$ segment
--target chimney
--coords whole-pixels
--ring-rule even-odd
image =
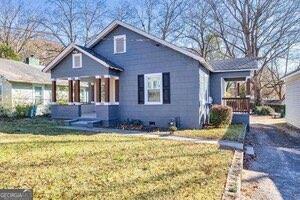
[[[34,55],[31,55],[25,59],[25,63],[30,65],[39,66],[40,64],[39,59],[34,57]]]

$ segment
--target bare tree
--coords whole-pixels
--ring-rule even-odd
[[[103,26],[104,25],[103,20],[106,16],[107,15],[107,11],[103,5],[105,5],[105,0],[100,0],[96,1],[92,0],[85,0],[83,3],[81,10],[82,14],[83,22],[84,36],[83,34],[84,40],[84,44],[86,45],[95,35]]]
[[[119,5],[113,8],[113,10],[111,10],[112,15],[110,16],[114,19],[121,20],[119,21],[133,22],[136,17],[136,8],[127,1],[121,1],[123,2]]]
[[[216,59],[224,57],[222,54],[220,45],[222,41],[218,37],[210,28],[214,22],[210,15],[208,14],[209,10],[207,10],[208,4],[204,1],[200,1],[194,0],[190,2],[188,11],[184,18],[184,22],[187,26],[184,35],[187,39],[186,42],[191,44],[190,49],[202,57],[207,60]]]
[[[51,32],[54,38],[64,46],[66,46],[70,43],[78,42],[86,44],[89,39],[98,31],[102,28],[103,24],[102,24],[105,13],[105,0],[88,0],[84,1],[76,0],[51,0],[48,5],[45,17],[42,23],[43,26],[46,30]]]
[[[156,20],[158,17],[157,9],[158,9],[159,0],[141,0],[140,2],[139,0],[137,7],[135,8],[136,10],[138,20],[137,18],[137,20],[141,25],[141,26],[145,32],[150,33],[151,33],[153,29],[155,26]]]
[[[279,56],[285,54],[289,46],[299,41],[299,26],[300,18],[299,16],[300,2],[295,0],[289,0],[285,1],[277,0],[220,0],[218,1],[208,0],[212,10],[214,19],[218,24],[211,29],[222,39],[227,52],[232,57],[242,56],[259,58],[262,67],[256,72],[256,75],[253,80],[255,88],[256,103],[261,103],[261,98],[260,93],[262,88],[260,87],[258,82],[259,80],[258,76],[267,65]]]
[[[183,16],[187,9],[187,0],[138,0],[134,6],[126,1],[119,6],[114,9],[114,18],[131,23],[149,33],[156,35],[164,40],[175,41],[182,35],[185,25],[183,22]]]
[[[63,46],[67,46],[70,43],[77,42],[79,33],[77,31],[76,33],[79,19],[79,14],[78,7],[76,7],[76,0],[53,0],[49,2],[49,3],[44,20],[42,21],[42,25],[44,26],[46,30],[51,32],[52,33],[54,38],[58,40]]]
[[[161,2],[159,6],[159,15],[160,17],[157,24],[159,29],[159,32],[161,39],[166,40],[175,41],[183,34],[185,26],[183,22],[183,18],[182,18],[188,7],[186,6],[188,5],[186,0],[161,0]]]
[[[0,43],[5,43],[3,44],[9,45],[13,48],[15,52],[20,53],[28,42],[28,41],[37,36],[36,30],[37,30],[39,26],[39,22],[37,14],[33,9],[25,8],[24,2],[20,1],[2,0],[0,3]]]

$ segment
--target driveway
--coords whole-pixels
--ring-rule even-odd
[[[273,199],[271,200],[282,199],[292,200],[300,199],[300,138],[294,138],[278,130],[269,123],[265,123],[260,121],[261,122],[251,124],[251,128],[246,138],[246,143],[253,145],[256,156],[251,158],[245,155],[245,164],[243,172],[242,189],[242,193],[243,199]]]

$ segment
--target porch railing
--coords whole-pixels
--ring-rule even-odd
[[[222,98],[223,105],[225,105],[233,108],[233,112],[248,113],[250,112],[250,98]]]

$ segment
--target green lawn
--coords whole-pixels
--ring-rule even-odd
[[[0,122],[0,160],[0,188],[33,188],[35,199],[169,199],[220,199],[226,183],[227,171],[232,159],[232,152],[219,149],[215,146],[185,143],[155,139],[101,134],[88,135],[78,132],[65,131],[55,128],[56,123],[41,119],[36,120],[20,120]],[[13,134],[15,130],[17,134]]]
[[[175,132],[175,135],[188,137],[197,138],[216,139],[221,140],[225,140],[238,141],[240,135],[244,130],[244,126],[242,125],[230,125],[229,127],[223,128],[209,128],[205,129],[185,130],[180,130]]]

